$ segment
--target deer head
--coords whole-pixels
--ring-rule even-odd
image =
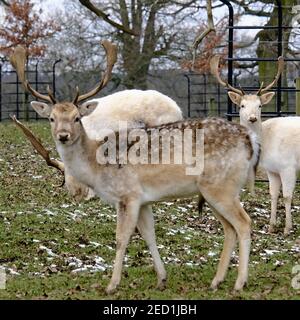
[[[278,57],[278,66],[277,73],[274,79],[270,84],[263,88],[263,82],[261,85],[259,90],[254,94],[247,94],[241,89],[235,88],[229,84],[225,81],[221,79],[218,68],[219,64],[220,56],[214,56],[210,62],[211,73],[215,76],[218,82],[223,86],[229,89],[228,94],[232,102],[237,105],[240,109],[240,123],[245,126],[248,127],[254,126],[256,123],[260,121],[261,115],[261,107],[269,103],[275,94],[274,92],[266,92],[270,89],[276,84],[283,70],[284,66],[284,61],[283,57]]]
[[[44,95],[33,89],[25,75],[26,50],[21,46],[17,46],[10,58],[11,63],[15,68],[22,83],[26,91],[30,92],[36,98],[46,102],[39,102],[35,101],[31,102],[31,105],[36,112],[43,118],[49,118],[50,121],[52,134],[56,142],[67,145],[72,145],[79,137],[82,128],[81,117],[89,114],[97,107],[97,102],[90,102],[79,104],[81,102],[95,95],[104,88],[110,79],[113,67],[117,58],[117,50],[116,46],[108,41],[103,41],[102,44],[106,52],[107,62],[106,70],[99,84],[93,89],[87,93],[82,95],[79,94],[79,89],[77,86],[75,96],[72,102],[58,102],[49,87],[47,89],[49,95]]]

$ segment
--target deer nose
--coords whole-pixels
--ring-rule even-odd
[[[70,137],[70,134],[68,133],[62,133],[58,134],[58,137],[59,141],[63,142],[63,143],[68,141]]]
[[[250,122],[253,123],[257,121],[257,117],[254,116],[250,116],[249,119]]]

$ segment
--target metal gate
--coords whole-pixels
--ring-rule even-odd
[[[0,121],[7,120],[11,114],[15,114],[18,119],[28,120],[31,119],[38,119],[38,114],[29,108],[29,97],[28,93],[25,93],[18,78],[17,73],[12,68],[10,64],[7,60],[2,60],[0,67]],[[42,70],[38,67],[41,65],[41,61],[36,62],[36,63],[26,68],[26,73],[27,77],[34,88],[42,93],[46,93],[47,86],[50,85],[55,95],[56,87],[56,64],[61,61],[59,59],[52,64],[52,67],[47,70]]]
[[[283,30],[294,28],[290,26],[283,25],[282,12],[282,4],[280,0],[275,0],[278,11],[277,26],[246,26],[248,25],[238,26],[234,26],[234,10],[230,1],[224,0],[219,0],[228,7],[228,58],[227,56],[228,65],[227,80],[230,85],[237,86],[239,74],[234,74],[233,65],[233,61],[246,62],[273,61],[276,63],[278,57],[282,55],[283,51]],[[201,75],[194,73],[187,73],[185,76],[187,80],[187,88],[188,116],[207,116],[211,115],[226,116],[228,120],[238,116],[238,112],[227,95],[225,90],[218,85],[209,75]],[[235,57],[233,52],[234,46],[234,31],[245,29],[272,30],[277,30],[277,52],[275,57],[261,58],[247,58]],[[281,76],[276,86],[271,90],[276,92],[276,99],[275,110],[262,112],[262,117],[276,117],[291,114],[295,114],[295,109],[291,107],[288,111],[283,111],[281,107],[282,93],[286,92],[292,95],[295,101],[295,93],[300,91],[294,86],[282,86]],[[245,86],[244,89],[250,92],[259,90],[259,84],[257,80],[257,85]],[[300,61],[300,58],[285,58],[286,63]],[[212,98],[214,101],[214,105],[212,105]],[[296,105],[294,103],[289,105]]]

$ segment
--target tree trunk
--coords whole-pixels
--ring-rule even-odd
[[[263,30],[258,33],[259,42],[257,50],[257,54],[258,58],[268,58],[277,57],[277,38],[278,30],[267,29],[269,30]],[[259,62],[259,79],[260,83],[264,82],[265,85],[272,81],[277,71],[277,64],[273,62],[266,62]],[[290,26],[293,16],[292,16],[290,7],[297,4],[297,0],[282,0],[282,13],[283,19],[282,26]],[[266,25],[267,26],[278,26],[278,10],[277,6],[275,6],[270,18]],[[283,29],[283,50],[282,55],[284,56],[287,50],[288,46],[288,40],[290,36],[291,29]],[[283,93],[282,96],[281,106],[281,110],[284,111],[287,107],[287,93]],[[275,99],[265,108],[265,111],[275,111]],[[282,83],[285,87],[287,83],[286,74],[286,68],[282,75]]]

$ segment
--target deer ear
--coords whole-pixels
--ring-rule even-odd
[[[90,101],[88,101],[79,106],[78,108],[81,115],[82,116],[86,116],[90,114],[95,110],[98,105],[98,101],[92,100]]]
[[[239,106],[240,106],[241,101],[242,97],[241,95],[232,91],[230,91],[229,90],[228,95],[233,103]]]
[[[263,93],[260,97],[261,103],[263,105],[267,104],[271,101],[275,94],[275,92],[268,92],[264,94]]]
[[[45,103],[36,101],[32,101],[31,104],[32,108],[42,117],[44,118],[48,118],[50,115],[52,110],[52,106],[49,105]]]

